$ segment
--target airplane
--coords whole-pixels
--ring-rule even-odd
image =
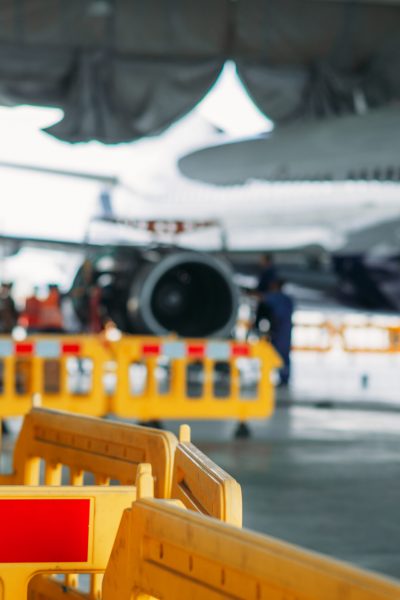
[[[387,261],[393,247],[398,247],[400,220],[398,205],[398,186],[393,183],[332,182],[294,184],[253,182],[244,186],[217,187],[194,183],[180,177],[172,178],[163,195],[144,200],[148,216],[136,217],[134,206],[126,217],[116,213],[113,198],[119,188],[128,189],[120,176],[44,168],[45,175],[90,181],[99,186],[98,205],[81,240],[74,240],[4,234],[0,236],[0,246],[11,255],[25,247],[59,250],[81,256],[80,263],[71,285],[72,290],[83,286],[85,259],[90,259],[94,267],[94,279],[103,288],[103,300],[110,316],[122,331],[148,332],[160,335],[173,332],[187,337],[229,336],[235,322],[239,299],[238,286],[251,287],[255,282],[261,253],[273,251],[280,276],[292,285],[291,292],[303,302],[321,306],[332,301],[372,309],[397,309],[398,290],[395,261]],[[1,162],[0,169],[42,172],[42,166]],[[368,267],[359,277],[357,260],[360,255],[364,257],[368,248]],[[82,314],[79,300],[75,299],[77,314]],[[360,227],[360,210],[364,215]]]
[[[78,317],[83,318],[82,296],[73,292],[89,284],[87,279],[88,261],[90,265],[90,285],[99,285],[102,290],[102,301],[108,315],[120,330],[163,335],[171,332],[188,337],[226,336],[230,333],[235,323],[238,299],[237,288],[233,282],[230,267],[224,260],[206,253],[179,246],[177,242],[179,235],[195,235],[199,230],[216,228],[220,225],[214,220],[179,219],[166,216],[162,218],[122,217],[115,214],[112,196],[114,188],[133,191],[115,175],[107,176],[97,174],[2,161],[0,169],[56,176],[61,180],[71,178],[100,184],[97,211],[91,216],[83,240],[63,239],[7,234],[0,235],[0,245],[3,249],[3,256],[13,256],[23,248],[38,248],[50,250],[60,250],[68,254],[80,254],[83,258],[72,282],[70,294]]]
[[[217,79],[227,60],[234,60],[238,75],[259,109],[273,121],[276,133],[291,122],[302,124],[301,141],[297,144],[298,158],[308,156],[313,148],[312,133],[315,122],[336,116],[358,115],[353,132],[355,140],[374,121],[377,110],[394,108],[400,97],[399,74],[400,9],[397,3],[386,3],[381,0],[322,2],[279,0],[251,0],[243,2],[188,1],[184,8],[155,0],[152,10],[139,10],[128,0],[115,3],[105,0],[62,3],[62,10],[54,12],[51,0],[43,0],[36,9],[31,1],[22,5],[15,0],[0,9],[7,37],[0,40],[4,47],[0,78],[0,101],[7,106],[26,104],[57,107],[63,111],[60,121],[44,128],[51,136],[74,143],[95,140],[108,144],[134,140],[160,133],[188,112],[204,97]],[[317,159],[313,173],[304,163],[296,177],[317,180],[312,187],[306,182],[294,189],[289,171],[286,186],[254,182],[246,187],[246,193],[233,187],[228,193],[202,184],[196,188],[172,181],[168,191],[163,184],[160,199],[142,211],[145,219],[171,219],[170,203],[177,213],[175,219],[222,220],[222,233],[216,228],[180,236],[180,245],[193,245],[239,262],[244,271],[254,267],[254,257],[263,250],[280,251],[284,264],[290,251],[296,262],[291,278],[321,280],[331,277],[344,290],[347,300],[398,309],[396,286],[397,234],[397,187],[392,184],[397,172],[390,162],[391,146],[381,168],[378,158],[385,153],[373,136],[368,142],[373,165],[367,164],[367,176],[389,182],[333,186]],[[346,157],[346,164],[337,163],[338,173],[346,167],[350,179],[364,180],[364,171],[359,169],[358,152],[347,152],[346,128],[336,123],[342,134],[336,150]],[[372,248],[368,247],[371,234],[376,238]],[[275,178],[281,181],[285,174],[282,170]]]
[[[285,204],[298,228],[302,223],[296,216],[295,202],[300,200],[299,186],[309,195],[319,194],[320,203],[302,195],[302,204],[315,214],[323,212],[331,225],[343,238],[333,241],[325,240],[325,248],[330,250],[331,273],[337,277],[338,296],[346,302],[372,309],[400,310],[400,212],[398,205],[400,170],[398,138],[392,133],[398,130],[400,123],[400,110],[397,104],[365,114],[326,118],[318,121],[287,124],[266,135],[202,148],[183,156],[179,162],[180,171],[186,178],[224,190],[234,189],[245,197],[250,186],[263,185],[289,189],[298,186],[293,201],[285,199]],[[328,199],[325,190],[334,190],[334,196]],[[355,215],[351,216],[351,206],[357,207]],[[273,211],[269,202],[268,212]]]
[[[221,260],[237,284],[254,285],[262,252],[274,252],[282,278],[297,286],[290,291],[297,297],[322,304],[338,299],[348,304],[377,309],[397,309],[394,265],[386,264],[387,275],[382,275],[382,261],[397,248],[398,190],[396,182],[331,181],[271,182],[253,180],[243,185],[218,186],[184,178],[174,166],[177,156],[184,156],[194,148],[214,143],[218,152],[220,141],[229,138],[214,130],[197,115],[193,115],[155,141],[147,141],[134,148],[70,147],[51,140],[49,136],[27,140],[25,133],[17,136],[13,125],[14,156],[8,149],[3,154],[2,182],[8,189],[7,196],[10,207],[27,193],[22,185],[16,193],[14,180],[4,178],[19,165],[21,176],[28,166],[38,181],[25,181],[35,202],[29,202],[30,214],[40,211],[41,197],[55,195],[54,202],[46,204],[53,211],[43,219],[21,219],[17,211],[13,228],[15,235],[3,235],[2,243],[12,252],[23,246],[69,250],[70,256],[78,250],[81,256],[95,257],[99,265],[98,279],[103,283],[117,278],[124,291],[117,297],[126,299],[113,309],[114,319],[122,329],[160,333],[173,330],[182,333],[188,331],[176,323],[162,327],[148,316],[146,325],[138,314],[138,305],[149,306],[148,302],[131,301],[127,310],[127,297],[133,293],[133,278],[150,262],[161,258],[190,249],[201,253],[208,265],[212,260]],[[163,166],[162,176],[150,180],[150,186],[140,178],[143,154],[156,156]],[[229,301],[221,302],[219,313],[227,326],[213,327],[212,332],[227,334],[233,319]],[[349,259],[354,263],[353,271],[359,269],[356,259],[361,256],[364,261],[366,250],[370,256],[366,275],[354,277],[349,268]],[[126,264],[125,279],[109,273],[110,255],[114,263]],[[47,180],[52,172],[58,176],[55,187],[48,187]],[[36,167],[27,163],[33,153],[42,159]],[[61,227],[68,220],[71,239],[67,239]],[[67,187],[79,176],[80,187]],[[89,164],[87,154],[93,150],[96,158]],[[96,189],[97,209],[91,199]],[[383,278],[385,294],[379,292]],[[237,290],[231,305],[237,305]],[[87,169],[96,167],[97,172],[83,171]],[[122,257],[115,261],[116,250]]]
[[[395,104],[372,111],[368,114],[336,116],[310,122],[304,121],[286,124],[267,134],[247,139],[242,139],[201,148],[187,154],[179,160],[179,168],[182,174],[190,179],[217,186],[243,185],[250,181],[286,182],[379,181],[400,182],[400,144],[398,136],[393,133],[400,129],[400,104]]]

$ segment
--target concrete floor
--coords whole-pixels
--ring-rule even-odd
[[[278,409],[270,422],[252,423],[252,439],[232,440],[234,423],[192,423],[192,440],[212,459],[236,478],[242,484],[244,508],[244,526],[355,564],[368,569],[400,579],[400,413],[302,407],[283,407]],[[166,423],[167,427],[176,431],[176,423]]]

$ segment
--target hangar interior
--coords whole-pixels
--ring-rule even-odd
[[[6,0],[0,4],[0,180],[0,421],[2,425],[0,465],[0,515],[4,536],[0,549],[0,600],[36,600],[134,598],[351,599],[400,599],[400,432],[400,161],[400,3],[396,0],[115,0]],[[49,534],[51,517],[34,512],[45,499],[49,502],[89,502],[86,517],[72,517],[58,541]],[[162,475],[159,445],[169,449]],[[67,503],[53,525],[69,518]],[[89,535],[83,555],[78,541]],[[21,502],[30,503],[26,513],[20,513]]]

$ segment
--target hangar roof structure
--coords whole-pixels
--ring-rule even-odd
[[[5,0],[0,7],[0,103],[9,106],[24,104],[61,107],[65,117],[46,131],[69,143],[96,139],[106,143],[115,143],[157,134],[188,112],[202,99],[215,82],[226,60],[234,60],[241,80],[260,109],[277,124],[295,120],[363,112],[398,101],[400,94],[400,9],[398,1],[374,0],[189,0],[67,0]]]

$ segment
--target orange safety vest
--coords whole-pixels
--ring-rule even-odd
[[[39,315],[41,307],[41,301],[35,296],[31,296],[26,298],[25,304],[25,308],[20,318],[21,324],[23,320],[23,324],[27,329],[37,329],[39,322]]]
[[[40,306],[38,324],[38,329],[63,329],[63,321],[60,303],[60,298],[57,292],[50,291],[48,297],[40,302]]]

